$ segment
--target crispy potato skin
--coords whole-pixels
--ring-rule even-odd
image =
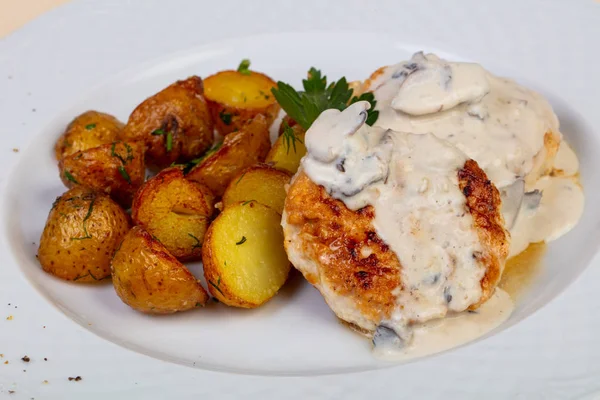
[[[296,138],[295,142],[284,135],[279,136],[275,143],[273,145],[266,157],[265,162],[270,164],[279,169],[295,174],[299,168],[301,159],[306,153],[306,148],[304,144],[305,131],[300,125],[294,124],[291,128],[293,133]]]
[[[162,171],[156,176],[147,181],[137,193],[134,200],[132,210],[132,217],[134,222],[142,227],[161,242],[172,255],[181,260],[187,260],[201,257],[201,249],[205,234],[214,211],[214,196],[208,188],[201,184],[186,180],[180,168],[174,167]]]
[[[259,114],[265,115],[267,121],[267,125],[270,126],[279,113],[280,107],[270,90],[277,85],[271,78],[264,74],[252,71],[247,75],[231,70],[226,70],[210,76],[204,79],[205,95],[217,131],[222,135],[241,130],[245,124]]]
[[[56,200],[50,212],[40,240],[38,258],[43,270],[59,278],[80,283],[98,281],[110,276],[110,260],[116,248],[129,229],[130,225],[128,216],[119,206],[106,195],[78,185],[65,193]]]
[[[58,161],[72,154],[99,146],[103,144],[111,143],[118,139],[124,125],[114,117],[108,114],[95,111],[87,111],[74,119],[67,127],[65,131],[57,141],[55,145],[55,156]]]
[[[129,208],[134,194],[144,181],[145,175],[144,153],[145,149],[143,142],[114,142],[110,144],[106,144],[70,155],[61,159],[59,163],[60,176],[65,186],[70,188],[77,185],[81,185],[107,194],[125,208]]]
[[[325,189],[311,181],[304,173],[300,173],[291,184],[285,204],[284,223],[285,244],[288,254],[301,254],[306,261],[302,271],[307,281],[319,287],[325,286],[339,297],[347,297],[362,316],[376,325],[389,317],[396,304],[394,290],[402,285],[400,271],[402,267],[396,255],[378,235],[372,224],[374,209],[368,206],[356,211],[349,210],[344,203],[329,196]],[[501,275],[508,252],[508,232],[503,229],[504,222],[500,213],[500,199],[498,191],[475,162],[469,159],[458,173],[459,186],[466,198],[467,206],[472,214],[475,227],[483,248],[480,258],[487,267],[486,273],[480,282],[483,292],[480,301],[469,308],[475,310],[492,295]],[[361,256],[363,248],[368,248],[370,255],[365,258]],[[308,266],[309,262],[314,264],[312,271]]]
[[[286,194],[285,189],[285,185],[289,183],[292,175],[288,172],[283,170],[279,170],[267,164],[257,164],[242,171],[231,180],[224,193],[222,201],[224,207],[246,201],[255,200],[262,204],[272,208],[280,214],[282,213]]]
[[[219,149],[196,166],[188,173],[187,178],[205,185],[217,196],[222,196],[229,182],[242,170],[259,162],[263,162],[270,148],[269,128],[265,117],[259,114],[239,131],[226,136],[222,145]]]
[[[156,314],[168,314],[186,310],[205,305],[208,299],[208,294],[188,269],[169,253],[163,245],[140,227],[136,226],[131,229],[124,238],[119,248],[112,259],[111,266],[115,291],[125,304],[140,312]]]
[[[161,168],[167,167],[174,162],[186,162],[198,156],[210,147],[214,140],[213,129],[213,123],[203,93],[203,83],[201,78],[193,76],[185,80],[178,81],[141,103],[131,114],[127,124],[120,135],[123,141],[143,141],[146,145],[146,159],[149,164]],[[169,133],[172,139],[170,151],[169,147]]]
[[[220,214],[210,226],[202,250],[202,258],[204,266],[204,273],[210,293],[221,302],[230,306],[245,308],[256,308],[272,298],[285,283],[291,266],[283,248],[283,234],[281,230],[280,215],[270,208],[257,202],[253,201],[229,206]],[[264,275],[268,271],[268,278]]]

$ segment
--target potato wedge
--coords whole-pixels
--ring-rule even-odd
[[[145,149],[143,142],[114,142],[110,144],[105,144],[64,157],[59,163],[60,176],[65,186],[70,187],[81,185],[106,193],[125,208],[130,208],[133,196],[144,181],[145,175],[144,153]]]
[[[95,111],[87,111],[74,119],[67,127],[65,131],[57,141],[55,145],[55,155],[57,160],[70,155],[105,144],[111,143],[118,139],[124,125],[114,117],[108,114]]]
[[[187,260],[201,257],[201,248],[211,217],[215,212],[213,195],[208,188],[201,184],[185,179],[182,170],[176,166],[164,170],[146,182],[137,193],[133,202],[132,213],[133,221],[159,240],[172,255],[181,260]]]
[[[163,245],[140,227],[136,226],[127,233],[112,260],[111,265],[114,287],[117,294],[125,304],[140,312],[156,314],[168,314],[186,310],[205,305],[209,297],[206,291],[188,269],[169,253]]]
[[[110,276],[110,261],[116,248],[129,229],[130,225],[128,216],[117,204],[106,195],[81,186],[71,189],[56,199],[50,212],[40,240],[38,252],[38,258],[43,270],[59,278],[80,283],[99,281]]]
[[[239,131],[228,135],[224,139],[222,146],[209,156],[204,159],[189,172],[186,177],[191,180],[204,184],[217,196],[222,196],[228,184],[239,172],[247,167],[263,161],[270,148],[270,140],[267,119],[260,113]]]
[[[267,125],[270,126],[279,113],[280,107],[270,89],[277,86],[274,80],[261,73],[248,70],[246,74],[228,69],[207,77],[204,81],[205,94],[216,129],[222,135],[241,130],[245,124],[259,114],[263,114],[267,120]]]
[[[214,140],[213,123],[203,93],[203,83],[201,78],[193,76],[185,80],[178,81],[142,102],[131,114],[127,124],[120,135],[123,141],[144,141],[147,147],[146,160],[151,166],[163,168],[168,166],[175,162],[185,162],[197,157],[210,147]]]
[[[220,301],[231,306],[247,308],[255,308],[272,298],[285,283],[290,269],[290,263],[284,250],[281,217],[276,211],[255,201],[228,206],[209,227],[203,248],[202,255],[204,266],[204,273],[210,293]]]
[[[246,169],[233,178],[227,187],[223,196],[222,201],[224,207],[243,202],[254,200],[273,209],[281,214],[283,210],[284,203],[286,196],[285,185],[289,183],[292,175],[286,171],[277,169],[266,164],[257,164]]]
[[[304,140],[305,132],[300,125],[296,124],[284,132],[276,141],[266,157],[265,162],[271,164],[276,168],[288,171],[295,174],[299,167],[301,159],[306,153],[306,148],[304,144]]]

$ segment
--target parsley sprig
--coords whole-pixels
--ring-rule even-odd
[[[243,59],[240,63],[238,67],[237,71],[244,75],[250,75],[251,73],[251,71],[249,69],[251,63],[249,59]]]
[[[304,91],[297,91],[289,84],[279,81],[276,88],[272,88],[272,92],[278,102],[286,113],[306,130],[307,130],[322,112],[328,109],[337,109],[341,111],[345,109],[348,105],[360,100],[370,101],[371,107],[368,113],[367,124],[372,125],[377,119],[378,115],[378,111],[374,110],[376,102],[372,93],[364,93],[358,97],[352,97],[353,91],[349,86],[345,77],[340,78],[338,81],[327,85],[327,77],[322,75],[321,71],[312,66],[308,73],[308,77],[302,81]]]

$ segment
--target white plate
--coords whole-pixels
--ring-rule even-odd
[[[14,389],[14,396],[60,398],[94,394],[101,398],[125,390],[130,397],[161,398],[161,394],[219,393],[221,397],[270,393],[285,388],[286,397],[306,398],[327,382],[321,393],[327,397],[384,395],[389,387],[395,394],[436,397],[481,395],[502,397],[519,393],[529,398],[591,397],[600,386],[600,347],[592,330],[600,328],[600,301],[594,295],[600,272],[598,263],[589,264],[600,243],[600,191],[595,183],[600,179],[600,116],[595,99],[600,90],[593,50],[600,37],[600,28],[594,23],[600,15],[600,4],[556,4],[510,1],[494,5],[473,1],[453,3],[439,1],[362,3],[305,1],[295,5],[269,0],[260,11],[254,2],[226,1],[207,7],[190,0],[166,3],[157,1],[79,1],[56,10],[0,43],[0,114],[4,123],[0,138],[1,196],[0,310],[0,354],[0,395]],[[487,339],[451,352],[389,369],[355,375],[307,379],[269,379],[210,373],[203,369],[263,375],[315,375],[369,370],[390,366],[371,358],[368,342],[339,325],[316,291],[297,277],[284,292],[264,307],[253,311],[228,309],[221,305],[168,317],[148,317],[130,311],[115,295],[111,286],[89,287],[65,284],[42,273],[35,259],[36,244],[52,200],[63,191],[52,155],[53,141],[74,114],[92,108],[113,113],[124,121],[135,104],[172,81],[193,74],[204,76],[224,68],[235,67],[241,58],[250,57],[253,66],[277,79],[298,83],[310,66],[315,65],[332,77],[364,78],[377,67],[404,59],[420,48],[450,58],[477,61],[495,73],[510,76],[548,96],[561,120],[562,131],[579,153],[587,203],[583,220],[571,234],[549,246],[543,272],[519,303],[511,319]],[[187,368],[142,356],[123,347],[161,359],[197,368]],[[83,376],[80,382],[68,381],[68,376]],[[27,364],[19,359],[26,354],[34,361]],[[121,346],[100,340],[88,330]],[[586,267],[584,278],[572,283]],[[568,286],[568,291],[546,306]]]

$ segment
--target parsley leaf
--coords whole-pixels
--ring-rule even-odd
[[[240,63],[237,70],[240,73],[244,75],[250,75],[251,73],[250,69],[249,71],[250,64],[250,60],[248,59],[243,59]]]
[[[87,130],[91,130],[95,128],[97,124],[96,123],[92,123],[85,126],[86,131]]]
[[[123,166],[119,166],[118,169],[118,171],[121,175],[127,182],[129,184],[131,184],[131,179],[128,173],[124,167]]]
[[[192,250],[196,249],[197,248],[201,248],[201,243],[197,237],[190,233],[188,233],[188,237],[189,236],[194,239],[196,243],[193,245]]]
[[[65,178],[70,181],[76,184],[80,184],[79,183],[74,177],[68,170],[65,170],[64,173]]]
[[[91,216],[94,206],[96,200],[96,196],[94,194],[92,198],[89,205],[88,210],[82,222],[83,228],[85,235],[86,236],[80,237],[75,237],[70,239],[73,240],[81,240],[93,238],[92,237],[88,232],[87,229],[87,222],[88,220]]]
[[[216,289],[221,295],[225,295],[224,294],[220,288],[221,277],[219,275],[218,278],[217,284],[216,284],[210,280],[208,280],[208,283]]]
[[[225,110],[222,110],[219,114],[219,116],[222,122],[226,125],[230,125],[232,121],[232,114],[230,113],[225,112]]]
[[[313,67],[311,67],[308,73],[308,77],[302,81],[304,91],[297,91],[290,85],[281,81],[277,82],[277,87],[270,89],[283,110],[303,128],[307,130],[322,112],[328,109],[336,109],[342,111],[350,104],[356,101],[363,100],[369,101],[371,108],[368,112],[367,124],[371,125],[377,120],[378,112],[374,110],[375,103],[374,96],[370,93],[364,93],[360,96],[351,99],[353,92],[344,76],[338,80],[328,85],[326,76],[322,75],[321,71]]]
[[[166,151],[169,152],[172,150],[173,142],[173,136],[171,132],[168,132],[166,139],[166,145],[165,143],[166,149]]]
[[[188,170],[192,167],[200,163],[215,153],[220,149],[223,144],[223,142],[217,142],[208,150],[201,156],[197,158],[190,161],[186,166],[186,170]]]

